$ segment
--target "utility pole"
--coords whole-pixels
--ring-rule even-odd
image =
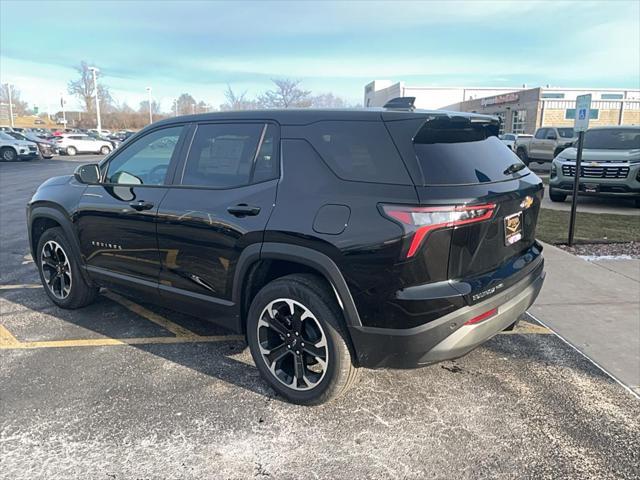
[[[152,110],[152,106],[151,87],[146,87],[146,90],[148,94],[149,117],[149,124],[153,123]]]
[[[12,91],[11,93],[12,86],[8,83],[7,82],[6,86],[8,94],[9,107],[10,125],[13,129],[14,125],[13,113],[12,96]]]
[[[99,70],[95,67],[89,67],[89,70],[93,73],[94,89],[95,101],[96,105],[97,125],[98,134],[101,135],[101,122],[100,111],[98,91],[97,78],[97,73]]]

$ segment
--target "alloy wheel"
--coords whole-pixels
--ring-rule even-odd
[[[257,335],[259,348],[262,358],[272,375],[280,382],[287,387],[298,391],[311,390],[321,382],[327,371],[329,357],[327,338],[323,329],[319,322],[311,311],[301,303],[291,299],[281,298],[272,301],[265,307],[260,316],[257,326]]]
[[[49,240],[44,245],[41,252],[40,262],[44,280],[50,292],[58,299],[63,300],[67,298],[71,292],[72,278],[71,266],[67,255],[60,244],[53,240]]]

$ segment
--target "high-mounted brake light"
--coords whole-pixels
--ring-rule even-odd
[[[459,206],[461,205],[451,206],[423,207],[413,206],[383,205],[382,209],[387,216],[402,223],[408,233],[414,233],[406,258],[412,257],[417,251],[425,238],[431,231],[446,228],[454,227],[483,221],[491,218],[496,208],[496,204],[481,204],[483,205]]]

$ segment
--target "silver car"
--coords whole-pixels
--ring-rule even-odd
[[[586,195],[618,196],[635,199],[636,206],[640,208],[640,126],[610,126],[593,128],[585,132],[579,184],[579,194]],[[555,202],[562,202],[572,192],[575,174],[577,149],[575,145],[560,152],[552,162],[549,186],[550,199]]]

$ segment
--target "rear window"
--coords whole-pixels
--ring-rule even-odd
[[[583,147],[587,149],[625,150],[640,149],[640,128],[629,128],[627,129],[604,129],[590,130],[585,133]]]
[[[476,123],[460,118],[454,119],[442,118],[426,122],[414,137],[414,149],[424,177],[424,185],[451,185],[489,183],[521,177],[529,172],[511,150],[495,136],[495,125],[484,123]]]
[[[305,127],[305,136],[336,175],[344,180],[409,185],[411,181],[401,158],[382,122],[328,121],[321,121]]]

